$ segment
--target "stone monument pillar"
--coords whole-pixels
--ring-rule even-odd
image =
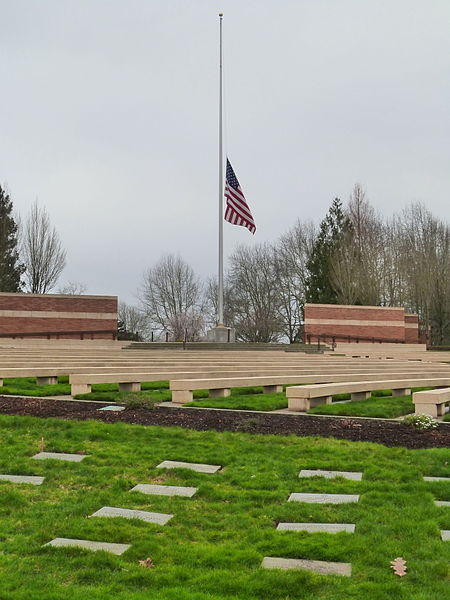
[[[219,325],[212,329],[207,332],[207,342],[224,343],[235,343],[235,329],[221,325]]]

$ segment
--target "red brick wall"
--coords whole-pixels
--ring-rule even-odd
[[[104,296],[20,294],[0,293],[0,334],[13,334],[17,335],[30,333],[55,334],[50,336],[73,339],[80,339],[82,334],[74,332],[84,332],[83,339],[113,339],[117,334],[117,312],[118,302],[116,296]],[[89,333],[97,331],[103,333]]]
[[[419,343],[419,322],[418,315],[412,314],[405,314],[405,343]]]
[[[374,338],[380,338],[387,342],[400,341],[405,341],[405,316],[403,308],[338,305],[305,304],[305,334],[306,340],[310,335],[311,341],[316,341],[319,335],[331,338],[336,337],[336,341],[347,341],[349,336],[356,338],[368,338],[359,340],[369,342]],[[353,338],[352,342],[357,341]]]

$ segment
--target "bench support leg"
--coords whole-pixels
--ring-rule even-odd
[[[438,404],[436,408],[437,408],[437,416],[444,416],[445,414],[445,403],[441,403],[443,404]]]
[[[415,403],[415,414],[426,414],[431,416],[432,417],[436,418],[438,415],[437,406],[434,404],[423,404]]]
[[[71,395],[74,396],[79,394],[83,394],[90,393],[91,391],[91,385],[89,384],[71,384]]]
[[[351,400],[352,402],[357,401],[359,401],[367,399],[371,396],[371,392],[369,391],[364,391],[362,392],[357,392],[351,393]]]
[[[216,398],[227,397],[231,395],[231,390],[228,388],[223,388],[219,389],[210,389],[209,392],[209,397],[212,398]]]
[[[193,392],[190,390],[172,390],[172,402],[181,404],[194,401],[193,400]]]
[[[263,393],[267,394],[270,393],[282,393],[283,391],[283,386],[281,385],[270,385],[268,386],[263,386]]]
[[[3,379],[0,379],[0,386],[3,386]]]
[[[122,392],[137,392],[141,391],[141,383],[139,382],[129,382],[125,383],[119,383],[119,391]]]
[[[321,405],[331,405],[332,403],[332,396],[324,396],[322,397],[310,398],[310,403],[311,407],[315,407]]]
[[[405,388],[401,388],[403,389],[392,389],[392,396],[394,397],[399,396],[403,396],[410,395],[411,393],[411,389]]]
[[[288,410],[298,412],[304,412],[310,409],[310,398],[292,397],[288,397]]]
[[[298,412],[305,412],[312,407],[325,404],[332,404],[332,396],[325,396],[323,397],[314,398],[292,397],[288,397],[288,410]]]
[[[55,385],[59,382],[58,381],[56,376],[47,376],[43,377],[36,377],[36,382],[38,386],[49,385]]]

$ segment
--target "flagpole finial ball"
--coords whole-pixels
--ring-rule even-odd
[[[219,13],[219,17],[222,18],[223,17],[223,13]]]

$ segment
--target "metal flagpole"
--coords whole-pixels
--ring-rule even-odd
[[[223,77],[222,68],[222,25],[223,13],[219,13],[220,33],[219,37],[220,41],[219,68],[219,241],[218,264],[218,327],[224,327],[223,306],[223,218],[223,150],[222,145],[223,109],[222,105],[223,101],[223,85],[222,81]]]

